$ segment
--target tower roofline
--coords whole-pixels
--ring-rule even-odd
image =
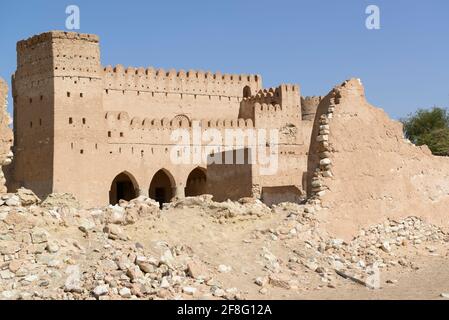
[[[35,45],[38,43],[55,39],[81,40],[95,43],[99,43],[99,36],[94,34],[79,33],[73,32],[61,31],[55,30],[57,31],[51,31],[39,34],[40,35],[35,35],[27,39],[17,42],[17,48],[24,48]]]

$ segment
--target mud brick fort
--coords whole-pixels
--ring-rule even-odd
[[[263,89],[261,75],[226,74],[198,71],[170,70],[101,65],[99,39],[96,35],[54,31],[34,36],[17,44],[17,70],[13,76],[14,126],[14,162],[9,169],[11,190],[21,186],[32,189],[40,198],[52,193],[68,192],[90,205],[115,203],[120,199],[130,199],[139,195],[147,195],[161,202],[168,202],[173,197],[191,196],[205,193],[212,194],[218,201],[255,196],[269,203],[289,200],[294,201],[306,194],[307,155],[314,116],[320,98],[306,98],[301,100],[298,85],[283,84],[275,88]],[[246,162],[242,164],[173,164],[170,158],[170,150],[176,142],[170,140],[171,131],[178,128],[191,129],[193,121],[198,121],[202,131],[212,127],[222,131],[226,129],[279,129],[278,150],[278,167],[276,175],[260,175],[257,164]],[[198,146],[190,145],[186,152],[193,152]],[[222,153],[234,151],[225,148],[223,141]],[[243,145],[247,152],[253,146]]]

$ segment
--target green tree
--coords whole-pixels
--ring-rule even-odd
[[[439,107],[434,107],[431,109],[420,109],[413,114],[408,115],[408,117],[400,120],[404,126],[404,134],[410,141],[419,146],[424,144],[427,145],[434,155],[445,156],[449,156],[449,114],[447,110]]]

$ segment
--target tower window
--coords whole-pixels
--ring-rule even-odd
[[[82,122],[84,126],[86,123],[86,118],[82,118]]]
[[[43,99],[43,95],[41,95],[40,98],[41,102]]]
[[[33,124],[33,122],[30,122],[30,128],[32,128]]]
[[[83,98],[83,93],[80,93],[80,98]]]
[[[73,123],[73,119],[71,116],[69,119],[69,124],[72,124]]]
[[[111,137],[112,133],[111,135],[111,131],[108,131],[108,137]]]
[[[82,149],[80,149],[80,154],[84,154],[84,150]]]
[[[70,92],[67,92],[67,97],[70,97],[71,93],[70,95]]]
[[[30,105],[32,102],[32,98],[30,98],[29,101]]]
[[[120,132],[120,137],[124,137],[124,136],[123,132]]]
[[[40,117],[39,121],[39,125],[42,126],[42,119]]]

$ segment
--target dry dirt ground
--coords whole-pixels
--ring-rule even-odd
[[[205,215],[199,214],[197,209],[184,208],[168,212],[157,222],[147,220],[125,228],[126,232],[136,241],[156,248],[158,242],[165,241],[174,245],[178,244],[188,244],[202,261],[215,262],[209,266],[216,270],[220,264],[230,266],[232,270],[226,273],[216,273],[215,278],[229,288],[235,287],[246,293],[247,299],[434,299],[442,299],[441,293],[449,292],[449,269],[448,246],[441,246],[435,252],[430,253],[420,248],[411,248],[409,258],[415,265],[416,270],[399,267],[380,272],[380,289],[370,289],[346,279],[337,280],[336,288],[330,288],[322,284],[319,274],[309,270],[303,270],[305,274],[299,276],[305,279],[305,285],[294,290],[272,287],[264,294],[259,293],[260,287],[254,283],[254,279],[266,273],[261,255],[264,247],[269,249],[274,255],[284,261],[288,261],[288,253],[300,244],[296,241],[274,240],[268,237],[253,238],[254,230],[264,230],[275,229],[285,217],[280,214],[265,218],[244,222],[220,224],[212,221]],[[386,283],[391,279],[395,283]]]

